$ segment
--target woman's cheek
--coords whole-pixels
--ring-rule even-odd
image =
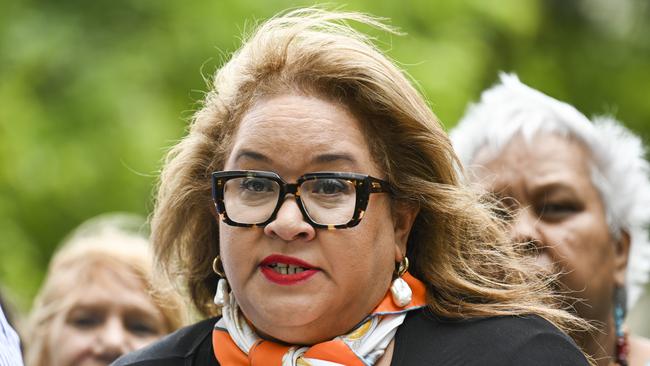
[[[68,325],[64,324],[57,328],[60,330],[52,333],[50,337],[48,348],[50,355],[51,365],[64,366],[72,366],[76,365],[83,360],[84,356],[89,357],[92,351],[92,343],[94,338],[92,334],[82,333],[77,329]]]

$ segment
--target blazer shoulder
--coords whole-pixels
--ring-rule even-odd
[[[516,316],[501,316],[478,318],[450,319],[437,316],[425,309],[408,316],[396,335],[396,348],[393,360],[395,365],[492,365],[587,365],[586,359],[570,337],[548,321],[536,315]]]
[[[110,366],[145,366],[154,365],[159,366],[174,365],[178,365],[180,361],[195,357],[200,347],[204,342],[209,341],[214,325],[219,318],[210,318],[194,324],[184,327],[141,349],[122,356]]]

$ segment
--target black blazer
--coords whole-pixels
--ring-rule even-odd
[[[404,323],[399,327],[395,337],[395,346],[391,365],[470,366],[497,366],[512,365],[551,366],[588,365],[587,360],[571,339],[547,321],[537,316],[516,317],[512,316],[466,319],[461,320],[443,319],[433,315],[428,310],[417,310],[408,313]],[[211,332],[218,318],[212,318],[178,330],[150,346],[122,357],[111,365],[116,366],[212,366],[219,365],[214,356],[212,345]]]

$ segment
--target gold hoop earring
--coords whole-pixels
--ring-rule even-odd
[[[405,255],[400,262],[396,273],[398,278],[403,276],[409,268],[409,261],[407,257]]]
[[[223,268],[223,264],[221,262],[220,257],[218,254],[214,259],[212,264],[212,268],[215,274],[216,274],[220,277],[225,278],[225,273]]]

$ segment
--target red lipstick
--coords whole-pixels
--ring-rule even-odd
[[[293,285],[305,281],[315,274],[320,271],[319,269],[309,263],[294,257],[273,254],[267,257],[260,263],[260,269],[265,278],[274,283],[281,285]]]

